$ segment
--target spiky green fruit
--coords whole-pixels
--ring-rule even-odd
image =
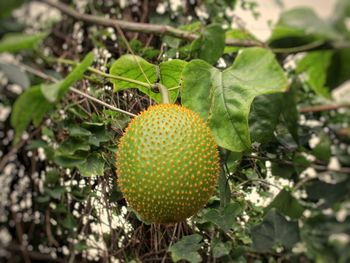
[[[128,204],[146,221],[154,223],[173,223],[182,221],[198,212],[207,202],[212,195],[215,188],[219,171],[219,161],[217,145],[209,128],[203,120],[194,112],[182,106],[171,104],[161,104],[150,107],[134,118],[127,128],[119,143],[117,154],[117,168],[118,182],[122,192]]]

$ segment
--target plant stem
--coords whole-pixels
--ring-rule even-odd
[[[159,91],[161,95],[162,99],[162,103],[165,104],[169,104],[170,102],[169,97],[169,93],[167,88],[161,84],[160,83],[156,83],[155,86]]]

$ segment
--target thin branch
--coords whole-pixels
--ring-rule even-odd
[[[307,106],[299,109],[299,112],[305,113],[314,112],[327,111],[332,110],[336,110],[342,108],[350,108],[350,104],[348,103],[344,103],[342,104],[337,104],[323,105]]]
[[[246,157],[260,160],[269,161],[273,162],[287,165],[292,166],[302,167],[305,168],[310,167],[316,169],[316,170],[333,172],[337,173],[341,173],[350,174],[350,167],[342,167],[338,169],[334,169],[324,165],[320,165],[312,163],[309,165],[297,164],[291,161],[287,160],[280,159],[276,158],[272,158],[260,156],[250,155],[246,155]]]
[[[307,44],[295,47],[285,48],[271,48],[271,51],[275,53],[288,53],[288,54],[292,53],[296,53],[308,51],[314,50],[319,48],[326,44],[324,40],[318,40],[320,41],[315,41]]]
[[[69,7],[69,6],[60,2],[52,0],[35,0],[39,2],[45,3],[53,7],[59,9],[63,13],[77,20],[86,22],[86,23],[98,25],[102,26],[119,28],[127,31],[149,33],[159,35],[167,35],[182,39],[189,41],[192,41],[198,38],[198,35],[194,34],[193,33],[175,28],[168,25],[163,25],[144,23],[131,22],[127,21],[113,19],[109,19],[102,17],[86,14],[82,14]],[[264,46],[264,44],[258,41],[252,40],[248,40],[226,39],[226,45],[233,46],[243,47]]]

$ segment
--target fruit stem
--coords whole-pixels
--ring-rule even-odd
[[[154,87],[158,89],[161,95],[162,99],[162,103],[165,104],[170,104],[169,95],[168,89],[166,87],[159,83],[155,83],[154,86]]]

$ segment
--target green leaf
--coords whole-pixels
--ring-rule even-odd
[[[329,138],[325,133],[321,133],[319,136],[320,141],[315,147],[312,151],[312,154],[319,160],[328,164],[331,156],[331,142]]]
[[[169,89],[171,89],[169,92],[170,100],[171,102],[175,102],[178,96],[180,88],[180,84],[182,72],[187,63],[187,62],[182,60],[176,59],[160,63],[159,67],[160,69],[160,83],[162,84]],[[154,96],[156,96],[156,101],[161,101],[161,97],[158,93]]]
[[[157,74],[157,66],[150,63],[138,56],[128,55],[124,55],[114,62],[110,70],[110,74],[134,80],[139,81],[147,85],[148,84],[152,85],[156,83],[158,77],[161,84],[163,84],[166,88],[170,89],[169,94],[171,102],[175,101],[178,95],[179,90],[174,88],[178,87],[180,84],[181,73],[187,62],[176,59],[170,61],[162,62],[159,66],[159,77]],[[161,95],[142,85],[131,83],[127,81],[112,79],[114,86],[114,92],[130,88],[138,88],[142,92],[150,97],[157,102],[161,102]]]
[[[130,121],[130,117],[126,115],[115,111],[109,110],[103,110],[105,124],[110,124],[113,130],[114,129],[118,129],[122,130],[127,126]]]
[[[333,53],[332,51],[314,51],[312,52],[308,52],[303,59],[300,60],[297,65],[296,72],[300,74],[300,73],[304,73],[307,77],[306,82],[315,93],[326,98],[330,98],[329,90],[325,86],[327,75],[328,68],[330,64]]]
[[[14,128],[16,132],[15,138],[15,142],[18,142],[22,134],[30,123],[32,121],[37,128],[41,121],[44,116],[53,106],[52,104],[48,102],[42,94],[39,86],[35,86],[27,90],[18,97],[14,104],[13,109],[11,116],[11,124]]]
[[[251,232],[252,236],[253,243],[253,247],[256,251],[261,252],[271,252],[274,246],[281,245],[290,250],[300,239],[299,235],[299,231],[298,222],[288,221],[280,214],[276,210],[271,210],[263,219],[262,223],[252,228]]]
[[[57,186],[53,188],[46,188],[44,189],[45,193],[46,193],[50,196],[55,199],[60,199],[62,195],[65,191],[65,187],[63,186]]]
[[[211,245],[213,256],[215,258],[219,258],[230,254],[232,247],[232,243],[228,241],[224,243],[219,239],[213,239]]]
[[[295,153],[295,155],[293,157],[293,161],[294,167],[297,173],[299,173],[299,174],[309,167],[311,164],[311,163],[305,156],[300,153]]]
[[[285,125],[292,136],[295,142],[298,143],[299,141],[298,131],[299,123],[298,125],[299,114],[297,109],[297,105],[296,90],[297,88],[295,83],[293,82],[290,89],[286,92],[283,95],[283,99],[282,116]]]
[[[9,1],[0,1],[0,18],[2,18],[9,17],[14,9],[21,7],[21,5],[26,1],[24,0],[13,0]]]
[[[288,164],[274,163],[272,163],[271,166],[271,171],[274,176],[283,177],[281,178],[289,179],[292,175],[294,171],[293,166]]]
[[[88,130],[76,124],[73,124],[68,126],[69,136],[73,137],[90,136],[91,136],[92,133]]]
[[[87,161],[83,163],[78,165],[78,168],[80,172],[83,176],[89,177],[94,176],[103,176],[104,174],[104,170],[105,162],[101,156],[97,154],[92,154],[85,160]]]
[[[65,93],[69,90],[70,86],[74,84],[77,81],[83,78],[84,74],[88,68],[89,68],[92,63],[94,59],[94,56],[92,52],[89,52],[85,57],[73,70],[66,78],[56,83],[41,86],[41,90],[46,99],[51,102],[54,102],[62,98]]]
[[[203,243],[200,243],[202,239],[202,236],[198,234],[192,234],[194,235],[185,236],[179,241],[170,247],[169,251],[171,252],[172,261],[177,262],[181,260],[186,260],[190,262],[191,263],[197,263],[202,261],[201,257],[197,251],[201,248],[202,244]]]
[[[56,164],[65,168],[73,168],[80,164],[81,164],[87,161],[85,157],[75,156],[66,156],[58,155],[54,157],[54,160]]]
[[[318,180],[316,180],[306,186],[306,190],[308,198],[308,200],[315,202],[321,199],[323,201],[319,204],[324,208],[331,207],[337,202],[342,199],[346,198],[349,192],[349,185],[346,184],[348,183],[342,182],[334,184],[332,183],[328,183]]]
[[[89,125],[88,124],[86,128],[93,134],[90,137],[89,135],[88,142],[89,144],[94,146],[99,147],[101,143],[110,141],[111,137],[111,136],[110,132],[107,131],[105,126]],[[87,124],[86,122],[83,124]],[[89,126],[91,127],[88,127]]]
[[[287,86],[287,81],[283,71],[276,60],[273,54],[268,50],[260,48],[247,48],[238,54],[232,66],[222,72],[203,61],[199,60],[193,60],[186,66],[183,73],[182,104],[199,113],[201,117],[207,120],[212,130],[218,145],[235,152],[240,152],[251,148],[251,144],[248,123],[248,117],[251,105],[255,97],[264,94],[279,92],[286,90]]]
[[[72,230],[78,226],[78,222],[77,221],[71,213],[69,211],[63,221],[61,221],[62,226],[68,229]]]
[[[38,45],[47,35],[46,33],[40,33],[35,35],[29,34],[28,35],[21,33],[7,33],[0,41],[0,53],[3,52],[16,52],[22,50],[29,49],[33,49],[37,47]]]
[[[148,62],[139,56],[129,55],[130,54],[122,56],[114,62],[110,69],[110,74],[135,80],[142,82],[146,84],[152,84],[156,82],[157,78],[157,71],[156,66]],[[130,88],[131,87],[137,88],[141,91],[146,94],[150,94],[150,89],[138,84],[131,83],[127,81],[117,80],[113,79],[112,81],[114,84],[114,91],[117,92],[121,90]]]
[[[64,156],[73,155],[78,151],[88,151],[90,150],[90,146],[87,140],[83,138],[71,137],[70,137],[64,141],[59,147],[56,151],[56,155]]]
[[[270,209],[275,208],[281,213],[286,216],[290,217],[292,219],[296,219],[300,218],[304,211],[304,208],[299,202],[296,198],[294,198],[290,192],[284,189],[282,189],[279,193],[268,206],[264,209],[266,214]]]
[[[333,28],[331,24],[319,18],[314,11],[310,8],[300,7],[282,13],[276,25],[268,42],[273,46],[280,46],[291,47],[300,45],[308,43],[313,41],[320,40],[339,40],[343,37]]]
[[[50,186],[57,185],[55,184],[59,183],[60,175],[58,171],[56,170],[50,170],[52,171],[48,171],[45,177],[45,185]]]
[[[87,198],[91,192],[91,190],[89,186],[87,186],[83,188],[75,187],[74,186],[71,192],[72,197],[73,197],[76,201],[81,202],[87,199]]]
[[[329,70],[327,75],[327,79],[326,86],[327,86],[333,89],[334,88],[340,85],[350,79],[350,63],[348,63],[350,59],[350,48],[343,48],[345,49],[341,49],[334,51],[334,55],[332,57],[331,63],[329,67],[328,68]]]
[[[332,13],[332,21],[335,28],[340,32],[347,36],[347,39],[350,39],[350,31],[348,26],[347,25],[347,20],[350,16],[350,4],[348,0],[337,0],[334,9]]]
[[[2,71],[8,79],[12,83],[20,85],[23,89],[27,89],[30,85],[30,81],[26,73],[22,71],[15,65],[8,64],[4,64],[0,63],[0,71]]]
[[[229,231],[234,225],[236,221],[236,217],[241,213],[242,209],[241,205],[239,203],[235,202],[236,203],[231,203],[226,206],[226,207],[218,209],[209,209],[203,216],[203,218],[215,224],[220,227],[223,231]]]
[[[252,141],[263,143],[267,143],[273,138],[273,134],[279,119],[281,113],[282,107],[282,98],[281,94],[270,94],[266,95],[262,95],[255,98],[251,106],[249,117],[249,129]]]
[[[215,64],[222,55],[225,47],[225,33],[220,24],[213,24],[206,27],[201,34],[192,44],[191,48],[191,52],[194,58],[198,58],[203,60],[211,64]]]
[[[229,204],[231,197],[231,193],[228,177],[227,179],[226,174],[222,168],[221,170],[218,182],[219,192],[220,201],[220,205],[221,207],[225,207],[228,203]]]

